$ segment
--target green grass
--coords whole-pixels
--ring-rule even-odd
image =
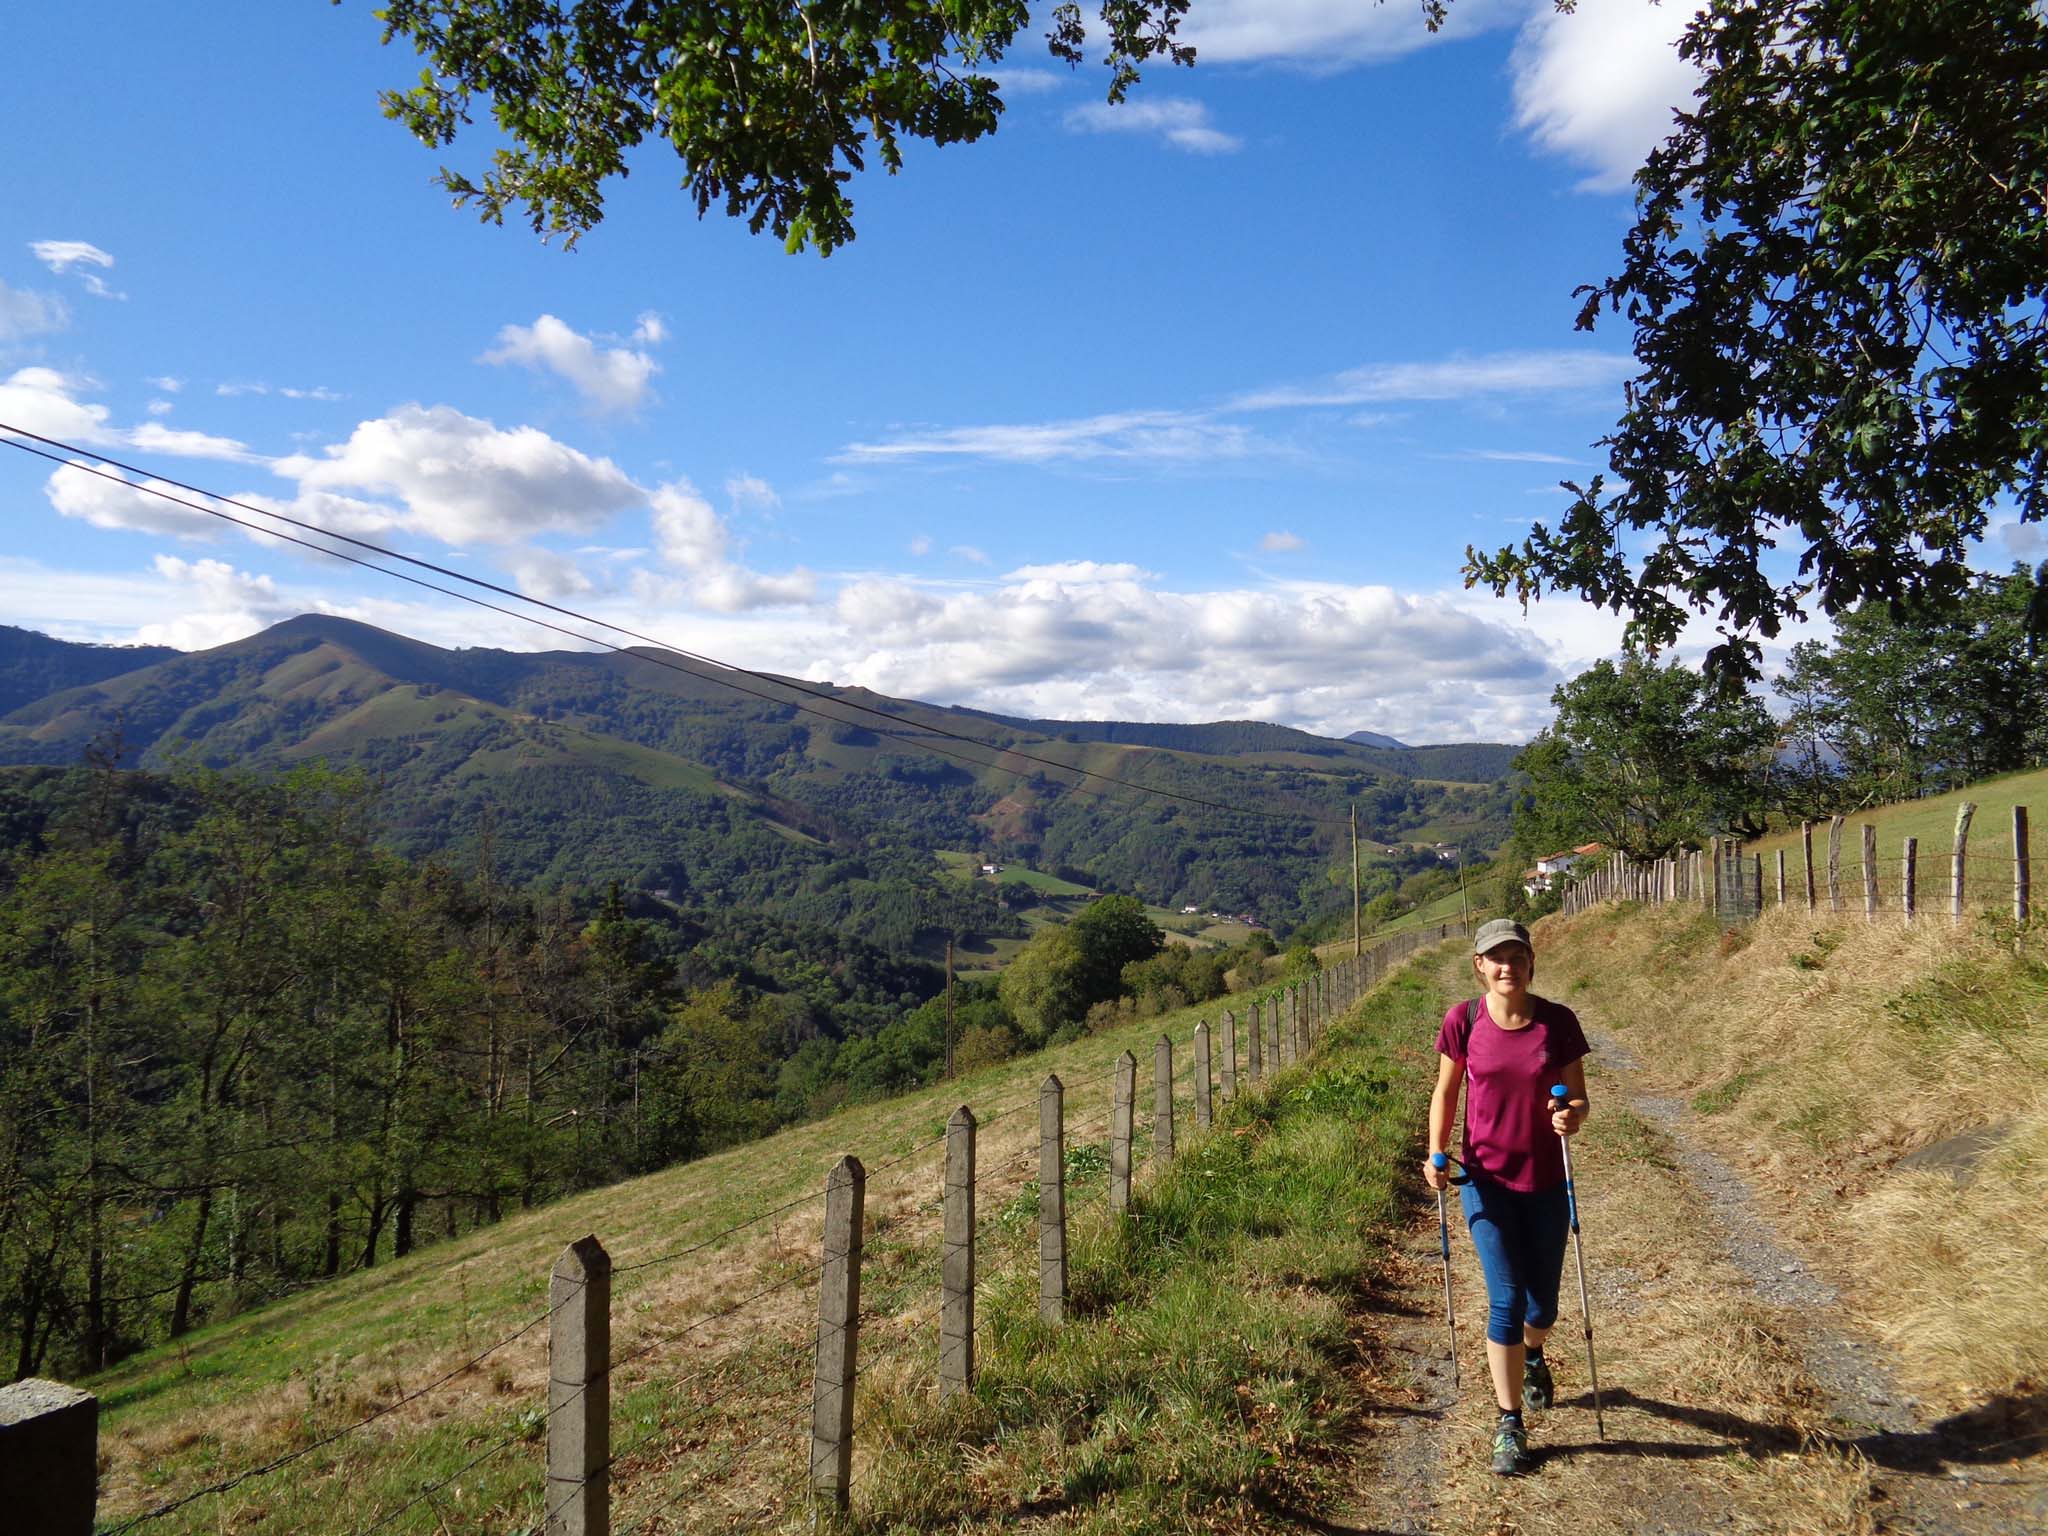
[[[995,1283],[985,1307],[990,1330],[973,1393],[945,1403],[907,1382],[869,1408],[884,1445],[857,1491],[850,1530],[863,1533],[992,1530],[1035,1515],[1064,1530],[1129,1533],[1282,1528],[1275,1507],[1317,1498],[1334,1455],[1356,1431],[1361,1405],[1344,1368],[1352,1358],[1346,1317],[1398,1214],[1432,1077],[1425,1056],[1444,1002],[1444,967],[1429,956],[1390,979],[1334,1030],[1316,1059],[1223,1110],[1216,1127],[1140,1190],[1129,1219],[1119,1221],[1091,1205],[1078,1221],[1070,1264],[1072,1314],[1062,1326],[1040,1322],[1029,1284]],[[1012,1247],[999,1274],[1031,1276],[1033,1228],[1022,1220],[1005,1229]]]
[[[1842,858],[1848,899],[1861,905],[1861,827],[1867,823],[1877,828],[1881,871],[1895,880],[1904,837],[1918,838],[1920,895],[1923,905],[1946,899],[1957,809],[1964,800],[1976,805],[1968,844],[1973,862],[1982,861],[1972,872],[1971,884],[1989,902],[2011,899],[2012,813],[2017,805],[2037,808],[2048,817],[2048,768],[1993,777],[1954,792],[1876,808],[1850,816],[1842,834]],[[1803,901],[1800,834],[1796,824],[1744,846],[1744,853],[1760,853],[1765,860],[1767,885],[1772,884],[1776,850],[1787,851],[1788,895]],[[1827,821],[1814,823],[1815,863],[1820,873],[1820,900],[1826,901]]]

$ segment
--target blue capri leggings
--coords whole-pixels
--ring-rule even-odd
[[[1547,1329],[1555,1323],[1569,1217],[1565,1186],[1534,1192],[1515,1191],[1474,1177],[1460,1189],[1461,1202],[1486,1281],[1489,1296],[1488,1341],[1506,1345],[1522,1344],[1524,1325]]]

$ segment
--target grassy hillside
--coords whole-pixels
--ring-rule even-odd
[[[1973,923],[1816,920],[1802,909],[1769,910],[1760,922],[1724,930],[1690,903],[1546,918],[1537,932],[1543,987],[1579,1009],[1635,1057],[1654,1092],[1686,1099],[1706,1120],[1715,1148],[1768,1190],[1775,1216],[1827,1255],[1851,1309],[1879,1336],[1896,1344],[1909,1390],[1930,1402],[1959,1405],[2048,1377],[2048,1345],[2035,1321],[2048,1291],[2041,1274],[2040,1212],[2048,1198],[2048,942],[2038,927],[2018,933],[1988,917]]]
[[[1223,1275],[1242,1286],[1237,1353],[1202,1362],[1203,1392],[1230,1407],[1245,1379],[1278,1396],[1305,1432],[1296,1466],[1275,1465],[1263,1420],[1251,1425],[1169,1501],[1237,1499],[1227,1485],[1293,1487],[1312,1473],[1308,1455],[1340,1422],[1332,1401],[1348,1392],[1327,1356],[1340,1343],[1343,1300],[1372,1255],[1363,1225],[1386,1210],[1392,1167],[1413,1116],[1408,1072],[1391,1069],[1384,1038],[1352,1042],[1327,1081],[1298,1073],[1236,1107],[1219,1135],[1193,1140],[1187,1038],[1217,1006],[1146,1021],[911,1097],[846,1113],[716,1158],[516,1217],[493,1229],[210,1329],[101,1377],[105,1524],[296,1450],[291,1468],[179,1508],[153,1530],[342,1533],[400,1508],[390,1531],[523,1529],[538,1516],[544,1329],[547,1267],[568,1241],[596,1232],[619,1267],[613,1302],[614,1446],[645,1444],[619,1461],[615,1529],[629,1530],[680,1494],[693,1527],[720,1525],[750,1500],[787,1495],[800,1468],[822,1172],[845,1150],[868,1167],[862,1394],[897,1423],[882,1444],[929,1452],[931,1313],[937,1270],[938,1140],[953,1104],[972,1102],[983,1125],[979,1158],[990,1391],[1009,1367],[1092,1398],[1100,1420],[1079,1443],[1066,1431],[1035,1442],[1073,1486],[1092,1486],[1123,1453],[1124,1410],[1071,1378],[1111,1363],[1122,1380],[1176,1393],[1122,1337],[1146,1296],[1163,1331],[1194,1305],[1211,1311]],[[1113,1232],[1101,1213],[1110,1063],[1127,1047],[1146,1061],[1161,1031],[1180,1043],[1177,1103],[1187,1161],[1171,1179],[1150,1159],[1141,1172],[1150,1212],[1136,1228]],[[1055,1338],[1036,1334],[1032,1248],[1037,1084],[1049,1067],[1067,1083],[1067,1144],[1076,1238],[1073,1323]],[[886,1483],[918,1501],[957,1497],[960,1484],[924,1471]],[[1383,1126],[1372,1158],[1359,1159],[1355,1140],[1362,1113]],[[1144,1470],[1123,1456],[1134,1506],[1156,1502]],[[1257,1298],[1260,1274],[1289,1286],[1279,1309]],[[323,1438],[382,1409],[375,1425],[324,1445]],[[865,1461],[868,1500],[889,1454]],[[1199,1272],[1184,1263],[1190,1238],[1205,1257]],[[1141,1110],[1138,1155],[1149,1157],[1149,1127]]]

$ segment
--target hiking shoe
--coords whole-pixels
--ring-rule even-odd
[[[1546,1359],[1537,1358],[1526,1360],[1522,1393],[1524,1412],[1544,1410],[1552,1406],[1554,1390],[1553,1378]]]
[[[1525,1430],[1503,1422],[1497,1428],[1492,1444],[1491,1470],[1497,1475],[1506,1476],[1520,1475],[1531,1467]]]

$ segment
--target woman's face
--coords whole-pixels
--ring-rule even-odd
[[[1480,955],[1474,957],[1474,965],[1481,982],[1488,990],[1504,995],[1512,995],[1526,991],[1533,977],[1533,951],[1518,941],[1509,941],[1497,945]]]

